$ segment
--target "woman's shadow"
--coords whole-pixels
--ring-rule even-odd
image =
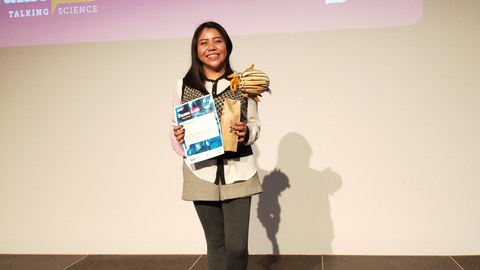
[[[288,253],[319,254],[332,254],[331,244],[334,237],[334,230],[330,212],[329,196],[333,195],[341,186],[341,176],[328,167],[320,171],[310,167],[310,161],[313,151],[311,147],[304,137],[297,133],[289,133],[282,138],[279,145],[278,158],[276,168],[270,172],[264,172],[262,185],[264,191],[259,196],[257,208],[257,216],[265,230],[268,238],[272,245],[272,254],[279,255],[282,244],[278,239],[280,235],[284,245],[290,247]],[[272,256],[261,261],[262,269],[270,269],[270,266],[281,259],[277,256]],[[283,192],[282,200],[279,199]]]
[[[290,187],[288,178],[280,169],[276,169],[264,177],[262,185],[264,191],[259,196],[257,212],[257,216],[263,226],[266,230],[267,237],[272,242],[272,254],[280,254],[278,242],[276,236],[279,230],[281,209],[279,199],[281,192]]]

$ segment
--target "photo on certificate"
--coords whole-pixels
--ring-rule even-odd
[[[221,130],[212,95],[206,95],[175,107],[175,113],[177,125],[183,125],[185,130],[184,144],[183,145],[186,155],[186,161],[190,164],[209,159],[223,154],[224,150],[222,142]]]

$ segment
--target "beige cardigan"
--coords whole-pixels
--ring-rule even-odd
[[[188,201],[222,201],[236,198],[245,197],[261,193],[262,191],[262,187],[257,173],[251,178],[245,181],[240,181],[230,184],[223,185],[218,183],[218,185],[202,179],[194,175],[190,169],[186,165],[183,161],[183,188],[182,199]]]

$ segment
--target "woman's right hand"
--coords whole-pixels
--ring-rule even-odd
[[[181,125],[173,127],[173,134],[180,145],[184,143],[184,139],[185,133],[184,135],[185,131],[183,125]]]

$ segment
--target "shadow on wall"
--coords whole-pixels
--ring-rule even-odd
[[[266,230],[267,237],[272,242],[272,254],[280,254],[278,242],[276,236],[279,230],[280,220],[281,222],[280,215],[281,210],[279,200],[282,191],[290,187],[288,177],[278,169],[276,169],[263,178],[262,185],[264,192],[259,195],[259,199],[257,211],[257,216],[263,226]]]
[[[259,197],[257,208],[257,217],[265,229],[265,233],[272,245],[272,254],[280,254],[282,246],[289,247],[285,254],[289,253],[306,254],[331,254],[334,235],[334,228],[330,213],[329,195],[333,195],[341,186],[341,176],[328,167],[320,171],[310,167],[310,159],[313,153],[312,148],[303,136],[297,133],[289,133],[283,137],[280,143],[276,168],[270,172],[263,172],[262,184],[264,191]]]

